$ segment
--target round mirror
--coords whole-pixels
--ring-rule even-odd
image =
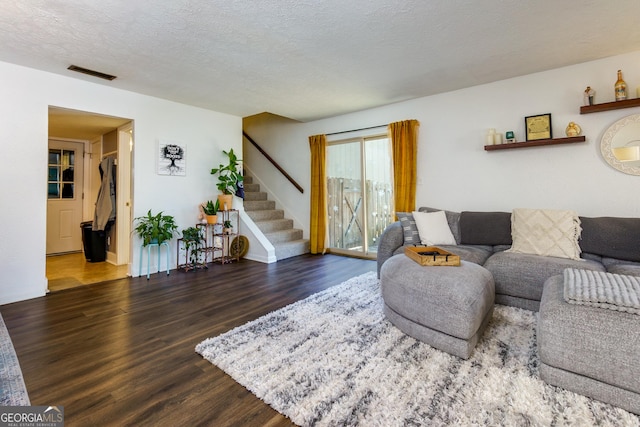
[[[640,114],[634,114],[623,118],[617,121],[606,130],[602,138],[600,147],[602,155],[607,163],[616,169],[628,174],[635,175],[640,175]]]

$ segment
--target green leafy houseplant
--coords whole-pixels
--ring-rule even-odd
[[[186,229],[182,230],[182,237],[186,253],[191,267],[195,268],[198,262],[199,248],[204,241],[203,233],[201,228],[195,227],[189,227]]]
[[[219,167],[211,169],[211,175],[218,174],[218,181],[217,188],[224,194],[234,195],[238,189],[238,184],[244,180],[238,168],[239,163],[242,159],[238,159],[232,148],[228,152],[223,150],[223,154],[228,157],[228,165],[220,164]]]
[[[165,241],[172,239],[178,227],[175,223],[174,217],[169,215],[163,215],[162,211],[155,215],[149,210],[146,216],[143,216],[135,218],[137,225],[135,231],[143,241],[143,246],[147,246],[151,243],[156,243],[160,244]]]
[[[232,224],[233,223],[229,220],[225,220],[223,224],[223,233],[227,234],[231,233],[232,229],[233,229]]]
[[[219,210],[219,200],[216,200],[215,203],[213,201],[209,200],[204,204],[201,205],[206,216],[207,215],[217,215],[217,214]]]

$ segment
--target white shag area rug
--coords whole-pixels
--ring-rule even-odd
[[[546,426],[559,425],[590,426],[640,426],[640,418],[619,408],[546,384],[539,378],[535,331],[536,313],[511,307],[497,306],[492,320],[469,360],[463,360],[435,349],[402,333],[385,319],[378,281],[374,272],[359,276],[199,344],[195,350],[272,407],[300,426],[373,426],[464,425]]]
[[[0,314],[0,406],[29,406],[30,402],[18,359],[10,337],[2,316]]]

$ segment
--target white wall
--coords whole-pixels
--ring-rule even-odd
[[[198,204],[217,195],[215,177],[209,174],[211,168],[223,161],[222,150],[232,148],[241,151],[241,118],[141,95],[75,79],[0,62],[0,127],[3,131],[0,197],[2,208],[0,215],[0,304],[44,295],[47,288],[45,273],[46,201],[48,110],[49,105],[134,119],[133,214],[138,217],[151,209],[175,216],[180,229],[195,224],[198,214]],[[160,176],[156,174],[156,151],[159,138],[187,143],[187,177]],[[132,254],[133,260],[132,271],[135,276],[138,272],[140,240],[135,236]],[[172,243],[171,261],[175,269],[175,239]]]
[[[628,54],[442,94],[308,123],[299,123],[279,118],[272,122],[261,116],[245,119],[244,129],[305,188],[305,193],[301,195],[272,170],[266,169],[259,177],[271,187],[281,189],[279,197],[296,216],[305,220],[305,235],[308,236],[310,165],[308,136],[379,125],[407,119],[417,119],[420,123],[419,136],[417,206],[429,206],[454,210],[493,210],[508,211],[517,207],[534,207],[556,209],[573,209],[583,216],[640,216],[640,176],[625,175],[606,164],[599,152],[600,139],[611,124],[626,115],[640,113],[640,107],[583,115],[579,114],[585,87],[589,85],[597,91],[596,103],[613,101],[617,69],[622,69],[631,97],[636,98],[636,87],[640,85],[640,51]],[[488,128],[495,128],[502,133],[513,129],[519,141],[524,140],[524,116],[552,113],[553,136],[562,138],[569,120],[581,126],[587,142],[572,144],[488,152],[483,149]],[[260,169],[255,164],[260,156],[245,143],[245,160],[252,170]]]

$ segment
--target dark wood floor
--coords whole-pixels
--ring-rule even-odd
[[[305,255],[271,264],[265,264],[244,260],[234,264],[210,266],[209,270],[153,274],[148,282],[145,277],[125,279],[56,292],[45,297],[2,306],[0,310],[14,344],[23,372],[32,405],[64,405],[66,426],[123,426],[127,425],[180,426],[283,426],[292,424],[194,351],[195,346],[202,341],[359,274],[375,270],[375,262],[332,255],[318,256]]]

